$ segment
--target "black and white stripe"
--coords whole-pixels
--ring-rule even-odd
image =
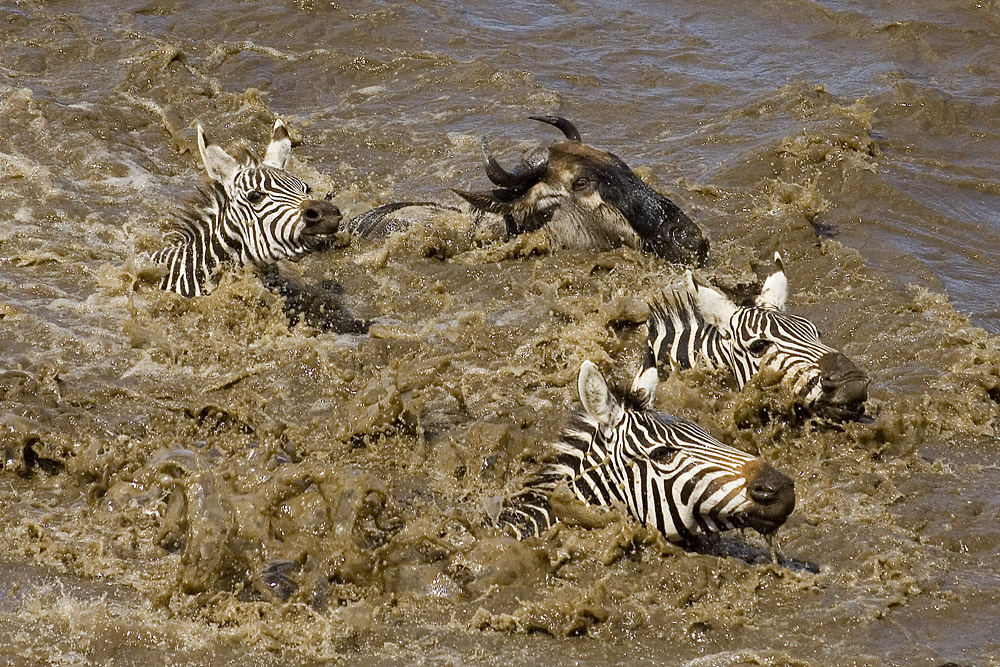
[[[740,389],[763,368],[774,370],[800,405],[822,416],[840,419],[856,419],[863,415],[868,379],[846,356],[821,341],[818,330],[810,321],[783,311],[787,293],[787,282],[780,256],[775,255],[775,270],[767,279],[753,306],[738,306],[717,290],[696,282],[688,271],[686,290],[674,290],[666,294],[661,302],[652,304],[648,325],[646,360],[647,365],[669,364],[681,368],[689,368],[701,363],[733,372]]]
[[[751,527],[768,536],[782,524],[795,506],[792,481],[762,460],[720,442],[695,423],[653,410],[652,399],[656,383],[656,368],[646,367],[637,375],[630,390],[610,389],[596,367],[588,361],[581,367],[579,389],[584,408],[554,446],[556,458],[520,492],[506,500],[496,523],[511,527],[520,538],[538,535],[557,521],[547,496],[563,480],[580,500],[596,506],[623,506],[632,517],[658,530],[671,541],[685,541],[698,534],[712,534],[739,527]]]
[[[199,124],[198,129],[199,150],[211,182],[209,187],[200,191],[200,197],[179,214],[174,236],[175,244],[153,253],[152,260],[165,266],[167,270],[159,285],[163,289],[191,297],[206,294],[211,288],[223,263],[228,262],[265,266],[282,259],[299,257],[331,240],[340,222],[340,211],[327,201],[311,199],[309,186],[285,170],[291,144],[285,125],[279,120],[275,124],[265,158],[260,162],[247,152],[238,160],[207,140]]]

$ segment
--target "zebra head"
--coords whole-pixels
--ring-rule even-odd
[[[177,214],[177,224],[173,233],[174,244],[152,253],[151,259],[167,268],[159,288],[189,297],[207,294],[211,289],[219,268],[225,262],[251,263],[263,267],[283,258],[297,258],[328,243],[337,231],[342,216],[338,208],[327,201],[312,199],[308,185],[285,170],[290,154],[291,142],[285,125],[279,119],[274,126],[271,140],[263,160],[259,161],[246,150],[239,160],[208,140],[199,124],[197,128],[197,140],[200,154],[210,180],[210,187],[199,189],[199,195]]]
[[[763,368],[776,372],[799,404],[808,411],[822,418],[838,421],[860,419],[864,414],[869,379],[847,356],[823,343],[816,326],[806,319],[784,312],[788,291],[788,283],[780,255],[776,252],[774,270],[764,283],[752,306],[738,306],[721,292],[699,282],[688,271],[686,292],[674,291],[666,295],[663,302],[653,304],[648,322],[647,363],[657,364],[666,359],[682,368],[688,368],[703,360],[716,367],[729,369],[735,376],[740,389]]]
[[[656,367],[643,367],[628,390],[612,389],[594,364],[586,360],[579,371],[578,389],[583,409],[556,447],[559,453],[554,469],[570,480],[570,487],[581,500],[596,505],[623,504],[634,518],[660,531],[671,541],[685,541],[696,535],[717,533],[734,528],[749,527],[770,537],[793,511],[795,502],[793,481],[761,459],[719,442],[697,424],[654,410],[653,399],[658,379]]]
[[[286,258],[297,258],[332,240],[339,226],[341,214],[338,208],[327,201],[311,198],[311,187],[285,170],[290,155],[291,143],[285,124],[280,119],[275,122],[270,143],[261,162],[247,151],[238,160],[217,145],[209,143],[199,123],[197,130],[199,151],[218,201],[220,229],[223,241],[233,249],[241,261],[264,265]]]
[[[468,202],[479,219],[498,218],[508,236],[545,228],[552,244],[556,246],[604,250],[625,245],[650,252],[672,262],[702,264],[707,256],[709,244],[700,227],[669,199],[649,187],[616,155],[583,143],[577,129],[566,119],[554,116],[529,116],[534,120],[552,125],[564,133],[566,140],[557,142],[542,151],[531,152],[509,171],[503,168],[491,154],[484,138],[483,143],[485,173],[496,188],[478,192],[454,191]]]

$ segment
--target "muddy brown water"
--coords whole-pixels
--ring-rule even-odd
[[[302,663],[818,665],[995,664],[1000,653],[1000,370],[997,251],[1000,246],[1000,7],[995,3],[716,2],[546,2],[462,3],[166,2],[7,2],[0,11],[0,447],[0,663]],[[785,556],[819,565],[820,573],[685,552],[623,517],[556,498],[564,524],[541,538],[520,543],[482,525],[482,517],[531,470],[575,403],[575,373],[585,358],[624,380],[638,364],[647,300],[680,279],[680,269],[636,252],[549,252],[539,235],[475,247],[461,218],[429,221],[382,243],[354,243],[281,268],[302,280],[337,279],[356,312],[379,319],[370,336],[339,336],[286,325],[280,304],[249,271],[229,273],[215,294],[192,301],[157,291],[141,257],[161,244],[171,211],[201,179],[191,129],[197,121],[221,144],[259,147],[280,115],[298,143],[291,168],[351,215],[394,198],[430,198],[457,204],[448,187],[484,186],[478,143],[484,134],[507,163],[555,134],[526,115],[556,112],[575,121],[586,141],[617,153],[707,229],[714,247],[703,277],[727,288],[752,283],[775,250],[783,251],[793,287],[789,305],[871,374],[871,422],[822,431],[759,416],[762,404],[779,415],[786,399],[765,381],[740,392],[722,374],[693,370],[663,380],[658,407],[699,421],[716,436],[771,460],[796,480],[797,508],[779,537]],[[284,561],[297,588],[282,602],[261,579],[262,567]],[[765,548],[749,534],[742,549]]]

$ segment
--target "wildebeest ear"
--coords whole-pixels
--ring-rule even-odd
[[[469,192],[456,189],[452,189],[452,191],[467,201],[473,208],[492,213],[499,213],[503,211],[504,207],[503,203],[497,199],[493,191],[477,192]]]
[[[760,307],[770,307],[779,310],[784,310],[785,305],[788,293],[788,284],[787,277],[784,270],[780,252],[776,252],[774,257],[775,269],[773,273],[766,279],[760,292],[755,301],[756,305]]]
[[[731,317],[738,310],[738,306],[722,293],[697,281],[689,269],[686,273],[687,287],[707,323],[725,331],[729,330]]]
[[[199,151],[208,175],[214,180],[222,182],[230,179],[239,167],[238,162],[220,147],[214,144],[209,143],[199,122],[197,126],[197,136]]]
[[[643,404],[646,408],[652,405],[659,379],[657,370],[655,366],[644,365],[636,375],[631,386],[631,393],[643,396]]]
[[[271,141],[267,149],[263,160],[263,164],[281,169],[284,169],[290,156],[291,147],[291,143],[287,128],[281,119],[277,119],[274,125],[272,132]]]
[[[605,378],[592,362],[586,359],[581,366],[578,381],[578,390],[585,412],[603,425],[608,424],[615,404],[615,400],[610,393]]]

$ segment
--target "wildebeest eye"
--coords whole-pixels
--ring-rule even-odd
[[[265,197],[264,193],[258,190],[253,190],[246,194],[246,199],[252,204],[256,204],[261,202]]]
[[[755,356],[762,356],[769,348],[772,344],[772,341],[765,339],[757,339],[748,346],[748,351]]]
[[[578,177],[573,183],[571,188],[575,191],[580,191],[588,188],[591,183],[590,179],[586,177]]]

